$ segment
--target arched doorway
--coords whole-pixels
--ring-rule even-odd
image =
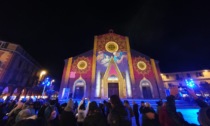
[[[80,78],[76,80],[73,87],[73,93],[74,91],[73,96],[73,98],[78,99],[82,99],[85,95],[86,97],[86,84],[85,80],[81,77]]]
[[[114,75],[110,75],[112,76],[108,77],[108,97],[112,96],[113,95],[119,95],[119,88],[118,77]]]
[[[140,85],[141,97],[147,99],[152,99],[153,97],[153,89],[150,81],[145,78],[144,78],[140,81]]]

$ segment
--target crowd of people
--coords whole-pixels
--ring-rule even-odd
[[[21,100],[17,102],[15,100],[11,101],[11,100],[0,102],[0,126],[132,126],[136,125],[137,126],[198,126],[195,124],[191,124],[186,121],[183,117],[182,113],[176,111],[175,99],[178,93],[178,89],[176,86],[170,88],[170,96],[166,97],[166,103],[161,100],[157,102],[158,106],[156,110],[151,107],[150,103],[142,101],[139,106],[134,100],[131,106],[128,100],[122,101],[118,95],[112,95],[109,101],[104,100],[102,103],[97,103],[96,101],[85,98],[81,99],[79,103],[73,99],[68,99],[70,100],[66,103],[59,104],[58,99],[54,100],[48,100],[50,101],[40,99],[35,101],[30,99],[26,101],[25,100]],[[201,126],[210,126],[210,108],[206,102],[198,98],[192,89],[188,89],[188,93],[193,97],[195,101],[200,107],[198,114],[198,120]],[[132,119],[136,121],[132,123]]]

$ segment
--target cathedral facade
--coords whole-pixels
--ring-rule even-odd
[[[157,61],[141,53],[134,50],[130,49],[129,38],[126,36],[119,35],[114,33],[111,30],[109,33],[98,35],[94,37],[94,45],[93,50],[84,53],[77,56],[65,59],[65,63],[60,88],[59,95],[59,99],[66,99],[70,97],[78,99],[85,97],[92,98],[108,99],[111,95],[116,94],[120,96],[120,98],[136,99],[137,98],[151,99],[158,98],[165,98],[165,92],[163,83],[160,74],[160,70]]]

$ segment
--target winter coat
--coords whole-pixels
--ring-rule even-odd
[[[111,111],[108,116],[108,122],[110,126],[131,126],[131,120],[130,116],[129,111],[126,107],[122,106],[115,106]]]
[[[83,126],[107,126],[107,122],[105,116],[100,112],[99,111],[89,114],[88,115],[85,119],[84,122]]]
[[[65,111],[65,110],[61,113],[60,120],[60,126],[77,126],[77,121],[73,112],[71,111]]]

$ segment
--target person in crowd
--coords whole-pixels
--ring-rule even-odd
[[[107,118],[111,108],[110,103],[105,100],[103,101],[104,107],[104,114],[106,118]]]
[[[15,123],[16,117],[20,111],[24,108],[24,104],[23,101],[19,101],[19,103],[18,101],[16,107],[12,109],[8,114],[7,112],[8,120],[6,124],[6,126],[13,126]]]
[[[141,101],[141,105],[139,109],[140,115],[140,119],[141,121],[142,119],[142,114],[145,108],[145,102],[143,101]],[[142,125],[142,121],[140,123],[140,125]]]
[[[32,113],[30,109],[26,108],[27,109],[22,109],[18,114],[15,119],[15,121],[16,123],[22,120],[27,119],[31,117],[31,118],[36,119],[36,115]]]
[[[99,106],[99,108],[105,118],[105,109],[104,104],[100,102],[98,106]]]
[[[145,107],[145,102],[143,101],[141,101],[141,105],[139,109],[140,113],[141,114],[142,114]]]
[[[84,121],[84,125],[82,126],[107,126],[107,121],[101,110],[95,101],[92,101],[89,105],[88,113]]]
[[[31,100],[28,104],[28,107],[27,107],[31,112],[32,115],[35,115],[36,114],[34,106],[34,102],[32,101]]]
[[[10,116],[14,113],[13,112],[19,109],[23,109],[22,108],[24,104],[24,102],[23,101],[19,101],[19,103],[18,101],[16,107],[11,110],[7,115]]]
[[[132,117],[134,117],[134,113],[132,108],[129,103],[128,100],[124,100],[124,106],[129,110],[129,114],[131,119],[131,125],[132,123]]]
[[[80,102],[80,103],[78,107],[76,116],[77,120],[77,122],[78,126],[83,126],[83,123],[86,116],[89,108],[90,100],[87,98],[86,100],[88,101],[87,106],[86,108],[85,105],[85,98],[83,98]]]
[[[77,121],[75,117],[73,107],[74,109],[74,103],[72,99],[70,99],[67,104],[63,111],[62,112],[60,118],[60,126],[77,126]]]
[[[131,120],[130,116],[129,111],[123,104],[121,100],[118,95],[113,95],[110,97],[110,101],[112,108],[112,109],[109,114],[108,117],[108,122],[110,126],[131,126]]]
[[[67,105],[66,101],[65,103],[62,103],[60,107],[61,107],[61,113],[62,113]]]
[[[78,107],[78,102],[76,100],[74,103],[74,108],[73,108],[75,112],[76,112],[76,111]]]
[[[39,110],[38,113],[38,117],[44,118],[44,113],[45,109],[49,106],[49,104],[46,100],[44,103],[43,101],[43,104]]]
[[[35,102],[34,103],[34,107],[36,115],[37,114],[39,110],[40,109],[42,104],[40,100],[38,99],[37,98]]]
[[[146,102],[145,105],[144,109],[142,111],[142,126],[160,126],[159,123],[158,117],[155,111],[151,106],[150,103]]]
[[[159,115],[159,121],[161,125],[162,126],[191,126],[195,124],[191,124],[184,120],[183,116],[179,113],[176,111],[175,100],[176,97],[178,93],[178,86],[171,86],[170,89],[170,96],[167,96],[166,100],[167,100],[165,104],[160,108]]]
[[[210,106],[205,102],[201,99],[199,99],[197,95],[195,93],[193,89],[189,88],[187,90],[189,95],[193,97],[193,98],[200,108],[199,112],[198,113],[198,120],[201,126],[210,126]]]
[[[48,105],[44,111],[44,117],[45,125],[48,126],[59,126],[58,113],[57,108],[53,105]]]
[[[163,104],[163,102],[161,98],[160,100],[156,102],[157,104],[157,114],[159,114],[159,111]]]
[[[139,107],[137,103],[134,101],[133,102],[133,107],[134,117],[135,115],[136,126],[140,126],[139,119],[139,114],[138,110],[139,112]]]

